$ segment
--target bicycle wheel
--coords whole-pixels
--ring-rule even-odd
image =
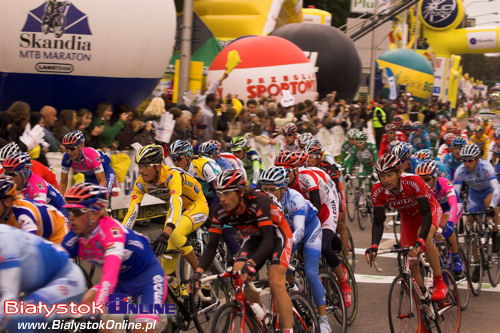
[[[399,212],[397,214],[393,216],[392,225],[393,223],[393,231],[396,242],[399,246],[400,242],[401,226],[401,220]]]
[[[354,205],[355,199],[355,191],[354,186],[352,181],[348,181],[346,185],[345,191],[346,209],[346,214],[350,222],[353,222],[355,217],[355,203]]]
[[[459,254],[463,264],[464,268],[464,278],[455,281],[457,285],[459,294],[460,303],[460,307],[463,312],[467,309],[470,299],[471,292],[470,277],[467,267],[465,255],[462,249],[459,247]]]
[[[340,288],[336,280],[330,275],[332,274],[325,270],[320,272],[320,279],[325,289],[326,301],[326,306],[327,314],[332,331],[337,331],[346,332],[347,324],[347,316],[344,299]]]
[[[349,243],[350,249],[351,247],[351,254],[349,258],[348,256],[348,262],[351,267],[352,271],[354,272],[355,269],[356,257],[354,243],[351,232],[350,231],[348,227],[347,230]]]
[[[465,246],[466,270],[470,277],[469,281],[472,293],[476,296],[480,294],[483,272],[483,267],[482,258],[480,254],[477,254],[477,261],[474,260],[474,249],[478,253],[479,249],[479,244],[478,240],[476,236],[467,236]]]
[[[243,333],[264,332],[263,328],[259,325],[251,310],[244,314],[239,303],[231,302],[220,307],[215,314],[212,320],[210,332],[226,332]]]
[[[356,318],[358,311],[358,290],[356,281],[354,273],[352,269],[348,263],[346,264],[342,259],[344,258],[339,258],[341,262],[344,266],[347,271],[347,284],[351,287],[352,291],[352,301],[350,306],[346,310],[347,319],[346,324],[348,326],[352,325]]]
[[[357,213],[356,211],[357,216],[358,224],[361,230],[365,229],[367,225],[367,204],[366,200],[367,198],[366,191],[363,184],[362,183],[358,190],[357,189],[358,193],[357,199],[356,206]]]
[[[302,293],[298,292],[289,292],[290,299],[292,303],[293,309],[293,317],[294,321],[293,326],[294,332],[305,333],[320,333],[320,329],[318,319],[315,310],[307,299]]]
[[[441,332],[459,332],[460,328],[461,320],[461,312],[459,304],[460,304],[458,289],[455,281],[451,272],[443,268],[442,272],[443,280],[447,286],[448,292],[444,300],[438,302],[437,307],[437,311],[439,314],[438,322],[439,326]]]
[[[390,287],[388,299],[388,308],[389,326],[392,333],[397,332],[421,332],[421,323],[420,302],[414,289],[411,291],[412,286],[409,279],[407,279],[402,276],[397,276],[393,281]]]
[[[485,245],[488,261],[488,276],[492,287],[496,287],[499,281],[500,275],[500,258],[498,252],[493,252],[492,246],[493,246],[492,242],[493,240],[490,233],[486,239]]]

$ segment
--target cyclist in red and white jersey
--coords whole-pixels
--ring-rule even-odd
[[[379,158],[376,165],[376,171],[379,175],[380,181],[375,184],[372,189],[372,201],[374,209],[374,223],[372,229],[372,246],[366,250],[365,255],[367,261],[376,257],[378,247],[384,231],[385,208],[389,207],[398,210],[401,215],[401,238],[400,242],[402,247],[415,246],[415,251],[411,254],[415,256],[420,252],[424,251],[434,273],[434,290],[431,299],[437,301],[443,300],[447,293],[447,288],[442,277],[438,251],[434,244],[433,239],[441,220],[443,212],[432,191],[418,175],[402,173],[401,164],[397,155],[387,154]],[[410,261],[410,267],[417,284],[421,287],[425,286],[419,270],[418,261]]]
[[[293,123],[289,123],[282,128],[283,135],[285,136],[285,144],[282,146],[281,151],[290,151],[294,152],[300,150],[300,148],[298,142],[298,130],[297,126]]]

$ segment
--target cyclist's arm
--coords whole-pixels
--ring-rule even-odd
[[[168,183],[168,187],[170,191],[169,210],[168,208],[167,217],[165,223],[164,228],[169,227],[175,229],[180,220],[182,213],[182,178],[179,172],[175,171],[172,171],[171,176],[172,177]]]
[[[142,201],[145,191],[143,191],[144,185],[137,180],[134,186],[132,194],[131,199],[127,213],[123,220],[122,224],[128,228],[132,229],[136,219],[139,212],[140,205]]]
[[[261,164],[258,156],[257,155],[253,155],[251,158],[253,174],[252,183],[253,184],[255,185],[258,184],[260,175],[260,170],[261,172],[260,166]]]
[[[382,238],[384,230],[384,222],[386,218],[385,212],[385,208],[383,207],[374,207],[374,222],[372,228],[372,244],[374,244],[378,245],[380,242]]]
[[[427,236],[432,225],[432,216],[430,204],[428,198],[424,197],[418,197],[417,200],[419,207],[420,213],[422,217],[421,227],[419,238],[426,240]]]
[[[291,201],[293,212],[293,225],[294,229],[293,236],[293,243],[294,247],[300,243],[303,239],[305,230],[306,216],[306,212],[308,208],[307,206],[307,202],[301,195],[297,195],[296,197],[290,198],[292,202]]]
[[[450,207],[449,216],[448,220],[453,222],[456,226],[457,221],[458,203],[458,202],[455,190],[451,185],[447,194],[447,200]]]
[[[493,190],[493,193],[489,206],[495,208],[498,201],[498,199],[500,196],[500,190],[498,181],[496,177],[496,175],[494,178],[491,178],[489,179],[489,183]]]
[[[255,266],[259,266],[263,264],[267,259],[271,258],[274,245],[274,228],[271,221],[259,222],[259,232],[262,240],[261,241],[258,248],[256,250],[252,255],[250,259],[254,262]]]
[[[63,196],[65,194],[68,183],[68,173],[64,172],[61,172],[61,180],[59,185],[60,191],[60,192]]]
[[[322,211],[321,210],[321,204],[320,193],[318,188],[317,188],[310,191],[309,192],[309,198],[314,207],[316,208],[318,212]],[[319,216],[319,212],[318,214]]]
[[[346,174],[351,174],[352,168],[354,165],[357,159],[356,160],[355,152],[351,152],[345,161],[343,166],[346,170]]]
[[[96,172],[95,175],[98,182],[100,186],[107,187],[105,173],[104,171],[100,172]]]
[[[199,261],[198,267],[196,270],[202,273],[210,266],[215,256],[222,232],[222,227],[216,219],[212,219],[212,225],[209,232],[208,241],[207,245]]]

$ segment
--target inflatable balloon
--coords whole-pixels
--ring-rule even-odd
[[[340,30],[331,26],[309,23],[295,23],[282,26],[271,33],[273,35],[282,37],[292,42],[301,48],[307,54],[318,69],[317,76],[318,91],[322,97],[335,90],[339,98],[348,99],[353,99],[359,88],[361,76],[361,62],[353,42]]]
[[[211,64],[207,78],[207,86],[223,75],[229,52],[233,50],[238,52],[241,62],[229,75],[223,83],[219,93],[222,97],[229,93],[238,94],[243,100],[254,99],[264,96],[281,96],[283,90],[289,90],[294,98],[296,103],[305,101],[307,99],[313,99],[316,91],[316,77],[313,66],[300,48],[283,38],[274,36],[252,36],[238,39],[226,46],[215,58]]]
[[[47,0],[3,0],[0,5],[0,19],[2,26],[0,37],[0,48],[2,52],[0,59],[0,109],[5,109],[16,100],[27,101],[35,111],[45,104],[54,105],[57,109],[66,108],[78,109],[83,107],[94,109],[99,102],[106,101],[114,104],[125,103],[135,107],[151,92],[166,69],[172,53],[175,39],[176,14],[174,0],[144,0],[140,2],[129,0],[75,0],[71,1]]]
[[[379,66],[383,68],[387,67],[391,69],[396,79],[396,83],[399,85],[406,85],[407,92],[411,93],[413,97],[420,101],[426,100],[432,92],[434,79],[432,66],[428,60],[422,55],[416,52],[406,49],[399,49],[395,51],[388,51],[381,55],[377,60]]]

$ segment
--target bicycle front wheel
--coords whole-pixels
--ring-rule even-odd
[[[466,259],[463,250],[459,247],[459,254],[463,264],[464,268],[464,278],[455,281],[457,285],[459,293],[460,305],[461,310],[464,311],[467,309],[470,299],[471,289],[469,281],[470,277],[468,270],[466,269],[467,265]]]
[[[366,203],[367,198],[366,191],[364,187],[364,184],[361,184],[358,194],[357,198],[356,207],[357,212],[356,212],[358,220],[358,224],[361,230],[365,229],[367,225],[368,219],[367,212],[368,214],[367,201]]]
[[[320,333],[320,329],[318,319],[314,309],[310,303],[304,295],[299,292],[289,292],[289,296],[292,303],[293,309],[293,326],[294,332],[305,333]]]
[[[218,309],[212,320],[210,332],[222,332],[245,333],[251,333],[255,332],[264,333],[263,328],[257,322],[253,314],[243,312],[241,305],[234,302],[225,304]]]
[[[388,306],[389,326],[392,333],[397,332],[420,332],[422,328],[421,323],[420,302],[417,295],[410,282],[410,280],[398,275],[393,281],[390,288],[388,299]]]
[[[327,314],[332,331],[346,332],[347,324],[347,316],[344,298],[343,298],[341,290],[336,280],[331,275],[328,271],[320,271],[320,279],[323,285],[325,290],[326,300],[326,306]],[[335,318],[335,320],[331,319]]]
[[[352,181],[348,181],[346,185],[345,193],[346,207],[346,214],[350,222],[353,222],[355,217],[355,191],[354,186]]]
[[[452,273],[443,268],[442,273],[443,280],[447,286],[448,292],[444,300],[438,302],[437,307],[438,317],[439,323],[439,327],[442,332],[459,332],[460,328],[461,320],[461,315],[459,295],[457,286],[452,274]]]
[[[489,262],[488,264],[489,266],[488,274],[491,286],[496,287],[499,281],[500,277],[500,260],[499,253],[497,252],[493,252],[493,240],[490,233],[490,237],[487,238],[487,243],[485,244],[487,253],[487,255]]]
[[[465,246],[466,270],[470,277],[469,281],[472,293],[476,296],[480,294],[482,282],[483,272],[483,266],[482,257],[479,253],[479,243],[477,237],[473,236],[467,236]],[[476,256],[477,260],[474,259],[474,254],[478,254]]]

